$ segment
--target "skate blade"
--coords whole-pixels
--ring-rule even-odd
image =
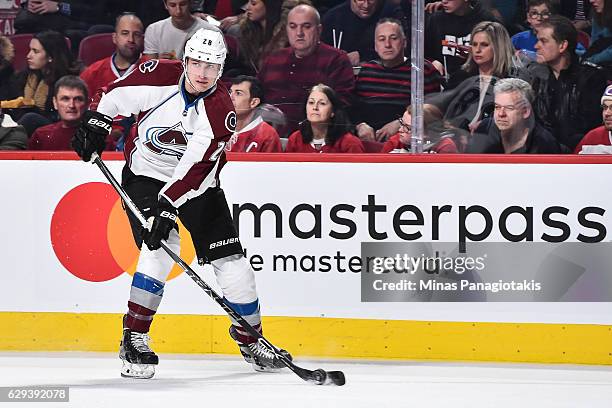
[[[271,373],[277,373],[281,371],[281,368],[263,366],[255,363],[251,363],[254,370],[254,371],[258,372]]]
[[[153,377],[155,373],[155,365],[149,364],[136,364],[123,360],[123,366],[121,372],[121,376],[127,378],[149,379]]]

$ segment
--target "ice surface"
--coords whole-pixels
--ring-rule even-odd
[[[521,408],[538,407],[608,407],[612,402],[612,367],[595,366],[415,362],[377,362],[345,360],[323,361],[300,359],[297,364],[310,369],[343,370],[348,382],[342,387],[309,385],[287,370],[279,374],[255,373],[237,356],[190,356],[162,355],[155,377],[151,380],[124,379],[119,376],[121,364],[116,354],[86,353],[16,353],[0,352],[0,386],[58,385],[70,387],[70,403],[0,403],[0,407],[90,407],[171,408],[194,407],[227,408],[284,408],[439,407],[517,407]]]

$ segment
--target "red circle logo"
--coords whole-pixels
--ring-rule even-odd
[[[51,221],[50,236],[53,249],[60,263],[73,275],[86,281],[101,282],[113,279],[125,272],[134,275],[139,253],[134,241],[127,216],[121,205],[121,201],[111,185],[98,182],[92,182],[77,186],[64,195],[55,208]],[[191,239],[185,228],[180,225],[181,237],[181,257],[188,263],[192,261],[195,255]],[[168,280],[178,276],[183,270],[176,264],[169,273]]]

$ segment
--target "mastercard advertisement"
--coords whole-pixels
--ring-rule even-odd
[[[59,261],[70,273],[81,279],[92,282],[100,282],[112,280],[125,273],[133,275],[136,269],[139,251],[134,241],[128,219],[121,200],[110,184],[99,182],[88,182],[75,187],[63,195],[54,209],[51,220],[50,236],[53,250]],[[193,261],[195,254],[189,233],[184,227],[179,226],[181,241],[181,256],[188,264]],[[168,281],[182,273],[182,269],[176,264],[170,272]]]

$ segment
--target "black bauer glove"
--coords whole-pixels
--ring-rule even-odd
[[[96,151],[100,156],[106,145],[106,140],[112,129],[112,118],[99,112],[89,110],[84,113],[82,121],[72,140],[72,147],[83,161],[88,162],[91,160],[91,155]]]
[[[161,248],[161,240],[167,240],[171,231],[176,226],[177,213],[177,209],[170,204],[166,199],[160,198],[157,208],[154,213],[154,216],[149,219],[149,228],[143,228],[143,241],[151,251]]]

